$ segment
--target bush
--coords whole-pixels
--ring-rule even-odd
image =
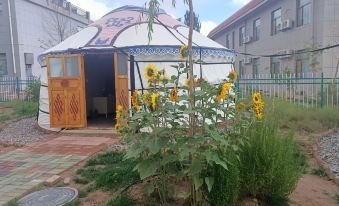
[[[135,201],[130,195],[126,193],[123,193],[117,196],[117,197],[106,204],[106,206],[136,206],[136,202]]]
[[[223,206],[230,205],[236,202],[238,198],[240,187],[240,178],[239,163],[234,155],[228,155],[228,160],[231,162],[228,165],[228,170],[225,170],[221,165],[215,165],[209,169],[209,176],[213,176],[216,181],[214,183],[211,192],[209,192],[207,196],[209,202],[211,206]]]
[[[34,79],[28,86],[26,90],[27,94],[31,99],[33,102],[37,102],[39,101],[40,91],[40,80],[38,79]]]
[[[254,123],[247,132],[248,142],[242,147],[242,151],[240,155],[241,186],[245,193],[246,194],[268,201],[283,202],[287,200],[288,196],[294,189],[300,176],[302,175],[305,163],[304,155],[301,153],[295,141],[290,137],[281,137],[277,132],[277,126],[276,121],[264,120],[266,121]]]

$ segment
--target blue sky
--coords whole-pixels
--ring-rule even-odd
[[[202,25],[202,33],[206,35],[216,26],[239,9],[251,0],[193,0],[194,4],[194,9],[197,14],[199,14]],[[68,0],[78,6],[82,8],[91,12],[91,16],[94,21],[99,18],[111,10],[124,5],[135,5],[144,6],[147,0]],[[183,4],[183,0],[176,0],[177,4],[174,9],[171,5],[172,0],[164,0],[162,7],[168,13],[176,18],[184,17],[183,16],[187,8],[187,6]]]

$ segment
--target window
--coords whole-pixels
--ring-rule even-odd
[[[244,68],[243,61],[239,61],[239,77],[243,77],[245,73],[244,70]]]
[[[79,77],[79,70],[78,61],[78,57],[72,57],[68,58],[65,58],[66,73],[66,77]]]
[[[233,31],[232,34],[232,49],[236,48],[235,47],[235,31]]]
[[[7,64],[6,53],[0,53],[0,76],[8,74],[7,73]]]
[[[124,54],[118,54],[118,75],[128,75],[127,66],[127,56]]]
[[[226,48],[230,48],[230,36],[228,33],[226,36]]]
[[[62,58],[51,58],[49,59],[50,71],[50,75],[52,78],[59,77],[63,77],[63,65]]]
[[[25,65],[26,73],[27,78],[28,77],[32,77],[33,76],[32,71],[32,65],[31,64],[27,64]]]
[[[302,26],[310,23],[311,19],[311,0],[297,0],[297,24],[298,26]]]
[[[245,31],[245,27],[240,27],[239,32],[239,46],[242,46],[244,43]]]
[[[272,77],[275,76],[275,75],[280,73],[280,62],[278,57],[271,57],[271,66],[270,71],[271,69],[271,75]]]
[[[2,0],[0,0],[0,15],[3,10],[3,5]]]
[[[260,59],[258,58],[254,58],[253,61],[253,78],[257,78],[260,73]]]
[[[258,41],[260,38],[260,30],[261,22],[260,18],[256,20],[253,22],[253,37],[254,41]]]
[[[272,12],[271,25],[271,35],[273,35],[277,34],[280,30],[282,25],[281,10],[282,9],[278,9]]]
[[[300,55],[297,57],[296,64],[296,75],[300,77],[304,76],[302,75],[309,72],[309,67],[310,67],[309,63],[309,59],[308,59],[307,55],[303,54],[304,55]]]

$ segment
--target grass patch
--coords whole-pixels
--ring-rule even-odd
[[[8,203],[7,202],[7,206],[16,206],[20,205],[16,202],[18,201],[13,200],[11,201]]]
[[[326,173],[324,168],[322,167],[316,167],[318,168],[313,168],[311,172],[311,173],[320,177],[322,177],[326,176]]]
[[[78,199],[76,199],[64,205],[65,206],[79,206],[80,204],[80,200]]]
[[[336,194],[335,198],[338,203],[339,203],[339,194]]]
[[[137,205],[135,201],[130,195],[130,194],[127,193],[123,193],[117,196],[117,197],[106,204],[105,206],[135,206]]]
[[[1,122],[16,118],[28,116],[35,116],[38,110],[38,103],[36,102],[31,102],[15,100],[16,101],[4,102],[0,104],[6,107],[9,107],[13,109],[13,113],[10,115],[4,115],[0,114],[0,122]]]
[[[108,190],[115,190],[125,186],[139,180],[139,174],[133,170],[133,169],[137,163],[131,160],[123,160],[124,153],[118,152],[106,152],[108,153],[103,153],[94,158],[90,159],[83,168],[80,169],[76,172],[79,176],[78,180],[82,179],[81,181],[95,182],[92,187],[97,188],[102,188]]]
[[[305,108],[283,100],[275,99],[271,99],[265,98],[266,107],[266,115],[274,116],[278,121],[279,128],[285,130],[301,133],[317,133],[329,130],[334,128],[339,127],[339,115],[338,108],[329,108],[331,107],[323,108]]]

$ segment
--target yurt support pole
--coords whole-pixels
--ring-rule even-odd
[[[140,82],[142,90],[142,95],[144,92],[144,88],[142,79],[139,64],[138,66],[138,62],[136,62],[137,69]]]
[[[201,80],[203,76],[202,75],[202,54],[201,47],[198,49],[200,49],[199,53],[200,57],[199,56],[200,60],[199,62],[200,68],[200,78]]]
[[[133,94],[133,92],[135,89],[135,75],[134,60],[134,56],[130,56],[130,82],[132,94]]]

